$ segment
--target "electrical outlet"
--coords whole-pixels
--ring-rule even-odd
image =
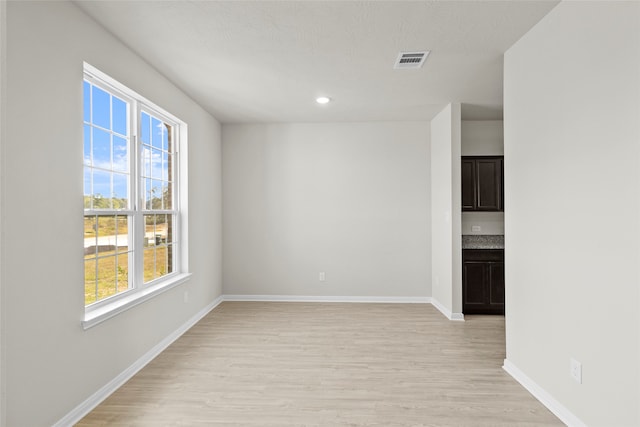
[[[474,232],[480,232],[481,230],[481,226],[475,225],[474,224],[471,228],[471,231]]]
[[[319,275],[319,280],[320,282],[324,282],[325,280],[325,272],[320,272]]]
[[[184,291],[183,298],[184,303],[188,303],[189,301],[189,293],[188,291]]]
[[[581,363],[572,358],[570,360],[570,375],[577,383],[582,384],[582,367]]]

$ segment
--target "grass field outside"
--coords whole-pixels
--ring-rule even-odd
[[[87,238],[99,236],[109,236],[119,234],[128,234],[128,217],[125,215],[91,216],[85,216],[84,221],[84,237]]]
[[[129,265],[133,257],[133,248],[128,245],[128,217],[124,215],[95,216],[85,216],[84,234],[85,238],[85,255],[84,259],[85,267],[84,277],[85,295],[85,306],[126,291],[130,288]],[[172,244],[167,242],[171,226],[170,215],[146,215],[145,236],[143,252],[143,282],[146,283],[172,272]]]
[[[128,278],[128,264],[129,252],[122,253],[115,251],[100,252],[98,259],[94,256],[85,256],[85,306],[125,291],[129,289]],[[167,257],[170,250],[170,244],[156,247],[144,248],[144,270],[143,274],[145,283],[169,273],[171,269]]]

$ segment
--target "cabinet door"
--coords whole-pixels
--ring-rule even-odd
[[[505,293],[504,262],[489,263],[489,279],[488,283],[489,299],[488,303],[493,311],[504,313]]]
[[[486,307],[486,279],[487,263],[471,261],[471,262],[463,262],[463,313],[473,313]]]
[[[462,180],[461,184],[462,194],[462,210],[474,210],[476,205],[475,165],[476,164],[475,160],[463,159],[461,166],[461,176]]]
[[[491,158],[489,159],[476,159],[476,182],[477,204],[477,210],[496,211],[502,210],[502,159]]]
[[[505,300],[504,250],[463,249],[462,279],[463,313],[468,314],[504,314]]]

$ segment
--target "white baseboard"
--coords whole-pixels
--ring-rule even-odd
[[[450,320],[455,321],[464,321],[464,317],[463,313],[451,313],[453,312],[444,306],[444,305],[434,298],[431,298],[431,304],[436,308],[446,317]]]
[[[456,321],[465,321],[463,313],[452,313],[450,318],[449,319],[449,320]]]
[[[573,427],[587,427],[587,425],[560,403],[550,394],[536,383],[529,377],[512,363],[508,359],[504,359],[503,369],[517,381],[537,399],[564,423],[568,426]]]
[[[221,296],[198,312],[176,330],[170,334],[136,361],[108,383],[101,388],[57,422],[52,427],[65,427],[74,425],[126,382],[182,335],[223,301],[223,297]]]
[[[273,302],[338,302],[361,303],[431,303],[431,297],[401,297],[353,296],[311,296],[289,295],[223,295],[223,301],[256,301]]]
[[[439,302],[431,297],[388,297],[366,296],[311,296],[289,295],[225,295],[223,297],[224,301],[241,301],[264,302],[334,302],[359,303],[430,303],[446,316],[449,320],[456,321],[464,321],[464,315],[461,313],[453,313],[447,309]]]

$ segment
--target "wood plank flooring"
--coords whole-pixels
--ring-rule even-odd
[[[564,425],[501,368],[505,354],[504,318],[500,316],[467,316],[466,322],[450,322],[429,304],[380,304],[224,302],[184,335],[81,421],[79,426],[424,426],[558,426]]]

